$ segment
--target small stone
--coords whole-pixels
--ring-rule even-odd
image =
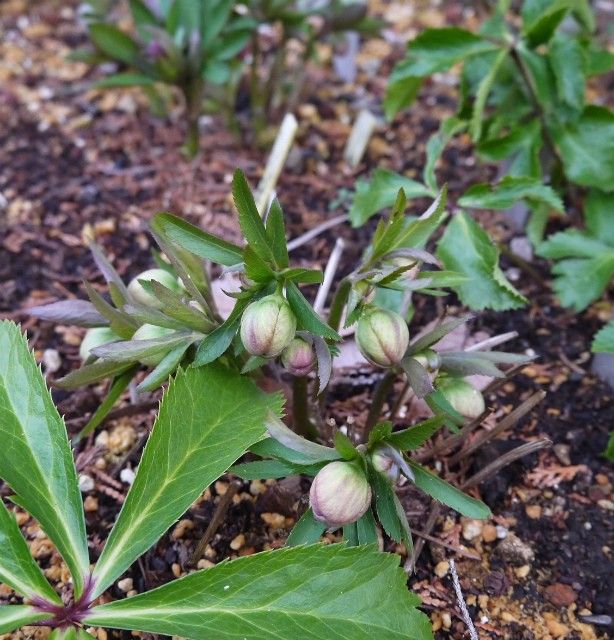
[[[263,493],[267,490],[267,486],[260,480],[255,480],[250,483],[249,491],[253,495],[258,495]]]
[[[273,529],[280,529],[284,528],[285,522],[285,516],[281,514],[275,513],[263,512],[260,517],[267,525]]]
[[[463,522],[462,529],[462,535],[465,540],[470,541],[476,538],[482,534],[483,526],[482,521],[478,520],[467,520]]]
[[[609,480],[608,476],[602,473],[598,473],[595,477],[596,482],[600,485],[604,486],[609,484]]]
[[[119,580],[117,584],[118,589],[125,593],[127,593],[132,590],[133,590],[133,579],[131,578],[124,578],[126,579]]]
[[[93,496],[87,496],[84,501],[84,510],[88,513],[92,513],[98,511],[98,499]]]
[[[135,472],[129,468],[123,468],[120,473],[120,479],[123,483],[128,485],[132,485],[136,476]]]
[[[175,577],[175,578],[179,578],[182,574],[182,570],[180,565],[177,563],[172,563],[171,568],[172,572]]]
[[[613,501],[606,499],[602,499],[597,502],[597,505],[601,508],[608,511],[614,511],[614,501]]]
[[[187,519],[183,519],[178,522],[173,531],[171,536],[173,540],[177,540],[183,538],[186,533],[194,528],[194,524],[192,520]]]
[[[236,551],[237,551],[243,547],[245,543],[245,535],[241,533],[241,534],[237,535],[230,543],[230,548]]]
[[[81,473],[78,480],[79,484],[79,488],[82,493],[86,493],[92,491],[95,486],[94,480],[89,476]]]
[[[514,569],[514,572],[517,578],[523,579],[527,577],[530,571],[530,565],[526,564],[521,566]]]
[[[567,466],[571,466],[570,451],[570,445],[558,443],[553,446],[553,451],[556,457],[561,464]]]
[[[515,621],[514,617],[511,613],[507,611],[503,611],[500,616],[503,621],[508,623],[511,622]]]
[[[449,612],[443,612],[441,616],[443,627],[446,629],[450,629],[452,622],[451,616]]]
[[[442,578],[448,573],[450,566],[448,561],[445,560],[438,563],[437,564],[434,569],[435,574],[440,578]]]
[[[499,543],[496,549],[496,553],[506,562],[515,566],[521,566],[526,564],[530,564],[534,557],[534,553],[531,547],[518,538],[515,534],[509,533],[506,538]]]
[[[553,615],[547,612],[543,615],[549,632],[555,638],[563,638],[567,637],[571,630],[565,625],[559,621],[555,619]]]
[[[197,566],[198,569],[207,569],[212,567],[216,565],[212,562],[204,558],[203,558],[198,561]]]
[[[542,509],[540,505],[527,505],[525,508],[525,512],[530,519],[538,519],[541,517]]]
[[[576,592],[568,585],[560,583],[555,583],[545,588],[545,598],[552,604],[557,607],[566,607],[572,604],[576,600],[577,596]]]
[[[483,528],[482,535],[483,540],[488,543],[493,542],[497,539],[497,530],[495,526],[490,524],[486,524]]]
[[[496,528],[497,538],[502,540],[506,538],[508,534],[508,529],[501,525],[497,525]]]
[[[55,373],[60,369],[62,365],[62,361],[60,355],[58,351],[54,349],[45,349],[43,353],[42,360],[46,374]]]
[[[227,492],[228,488],[228,484],[218,480],[214,485],[217,495],[222,496]]]

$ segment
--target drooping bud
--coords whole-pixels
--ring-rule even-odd
[[[294,337],[296,329],[296,319],[284,297],[278,294],[272,294],[250,304],[243,314],[241,322],[240,337],[245,348],[251,355],[269,358],[277,357],[290,343]]]
[[[361,353],[372,364],[384,367],[388,367],[398,364],[404,356],[409,344],[409,334],[406,322],[399,314],[389,310],[374,307],[366,310],[357,323],[356,340]]]
[[[296,376],[304,376],[311,372],[315,367],[316,363],[316,356],[312,345],[304,339],[299,337],[295,337],[281,354],[281,360],[284,367],[288,372]]]
[[[181,291],[181,287],[174,275],[163,269],[156,268],[145,271],[140,274],[131,281],[128,286],[128,290],[136,302],[142,305],[158,309],[162,309],[164,305],[153,295],[147,291],[138,280],[149,281],[155,280],[170,290],[178,293]]]
[[[398,481],[400,474],[400,468],[389,452],[389,447],[377,446],[371,454],[371,461],[375,469],[387,477],[392,483],[396,483]]]
[[[439,354],[435,351],[431,349],[426,349],[418,354],[414,355],[414,359],[418,361],[423,367],[432,372],[437,370],[441,365],[441,358]]]
[[[91,354],[91,350],[97,347],[122,339],[114,333],[109,327],[96,327],[87,330],[79,348],[79,355],[82,361],[87,360]]]
[[[173,329],[158,326],[150,324],[144,324],[136,330],[131,339],[133,341],[158,339],[175,332]],[[155,367],[161,362],[165,355],[164,353],[159,353],[159,354],[141,357],[140,360],[144,365]]]
[[[469,419],[475,419],[485,411],[485,404],[483,396],[481,392],[475,388],[463,378],[450,377],[444,379],[438,387],[442,392],[449,404],[459,413]]]
[[[324,523],[330,528],[342,526],[354,522],[363,516],[371,504],[371,488],[361,469],[351,462],[334,461],[322,468],[314,478],[310,491],[310,504],[315,518],[319,521]]]

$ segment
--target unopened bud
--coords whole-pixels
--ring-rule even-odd
[[[145,48],[145,55],[150,61],[155,62],[159,60],[164,57],[167,53],[166,49],[164,45],[161,41],[154,39],[147,44]]]
[[[371,461],[375,469],[387,477],[392,483],[396,483],[399,478],[400,472],[400,468],[389,452],[387,447],[377,446],[371,454]]]
[[[149,307],[159,309],[163,308],[163,303],[145,289],[139,280],[148,281],[154,280],[171,290],[178,293],[182,290],[175,276],[163,269],[151,269],[141,273],[130,282],[128,286],[128,291],[137,303]]]
[[[425,368],[429,371],[436,371],[440,367],[441,363],[441,358],[439,354],[435,351],[431,349],[427,349],[412,357]]]
[[[446,378],[439,387],[448,403],[460,414],[469,419],[474,419],[481,415],[485,409],[485,403],[482,393],[462,378]]]
[[[173,329],[158,326],[150,324],[144,324],[136,330],[131,339],[132,341],[145,340],[151,340],[164,337],[174,332]],[[161,362],[165,355],[163,352],[159,354],[141,357],[140,360],[144,365],[155,367]]]
[[[242,342],[245,348],[251,355],[272,358],[278,356],[290,343],[294,337],[296,329],[296,319],[285,299],[280,294],[272,294],[250,304],[243,314],[240,333]]]
[[[79,348],[79,355],[82,361],[87,360],[91,354],[91,350],[97,347],[122,339],[114,333],[109,327],[96,327],[87,330]]]
[[[295,337],[282,353],[281,360],[284,367],[288,372],[296,376],[304,376],[311,372],[315,367],[316,363],[316,358],[314,350],[311,344],[304,339],[299,337]]]
[[[353,463],[340,461],[336,461],[328,464],[320,470],[314,479],[310,491],[310,504],[315,518],[319,521],[324,523],[330,528],[342,526],[354,522],[362,517],[371,504],[371,488],[362,471]]]
[[[399,314],[389,310],[377,308],[366,309],[357,324],[356,339],[361,354],[372,364],[384,367],[394,366],[400,362],[404,356],[409,344],[409,334],[406,322]]]

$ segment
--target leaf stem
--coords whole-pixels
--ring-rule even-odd
[[[336,290],[330,307],[328,325],[337,332],[340,327],[343,310],[346,304],[351,288],[351,283],[348,278],[344,278],[339,283]]]
[[[292,402],[293,420],[294,431],[298,434],[309,440],[316,441],[318,434],[316,428],[309,418],[308,389],[308,378],[305,376],[295,376],[293,379],[293,398]]]

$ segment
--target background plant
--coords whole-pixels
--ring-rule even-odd
[[[260,392],[251,381],[218,364],[179,372],[165,395],[133,483],[100,558],[90,570],[84,516],[75,468],[65,427],[52,402],[40,371],[17,325],[4,320],[0,325],[0,413],[6,450],[0,458],[0,476],[16,494],[11,499],[37,519],[68,565],[73,581],[73,593],[62,601],[35,563],[12,515],[0,500],[0,537],[4,549],[0,562],[0,579],[26,599],[24,604],[0,606],[0,634],[34,624],[52,626],[54,638],[93,638],[83,628],[101,626],[194,638],[269,638],[272,631],[280,638],[305,637],[360,638],[432,638],[428,618],[415,609],[420,600],[407,591],[404,575],[393,556],[379,553],[372,547],[356,550],[337,545],[318,545],[258,554],[196,572],[147,593],[117,602],[97,604],[97,598],[186,511],[194,499],[252,444],[263,438],[265,419],[281,412],[280,397]]]

